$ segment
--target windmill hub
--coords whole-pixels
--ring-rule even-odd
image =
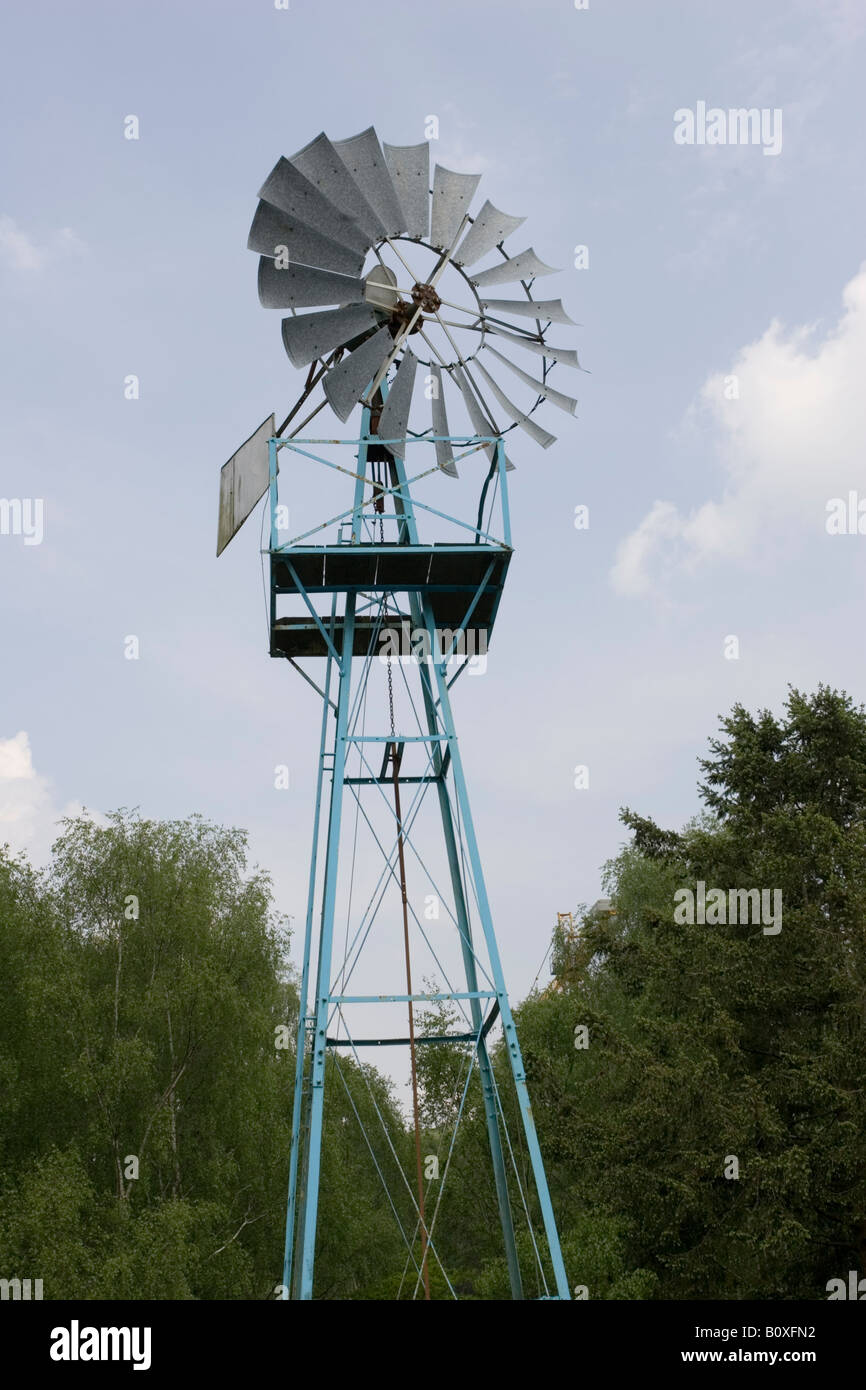
[[[390,310],[389,328],[395,339],[409,325],[415,315],[418,306],[417,301],[411,303],[401,299]],[[410,336],[421,331],[424,321],[420,316],[408,330]],[[413,301],[415,296],[413,290]]]
[[[422,283],[416,283],[412,290],[412,299],[415,306],[419,306],[428,314],[435,315],[441,307],[442,302],[435,290],[430,284]]]

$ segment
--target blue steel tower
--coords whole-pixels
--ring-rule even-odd
[[[412,1204],[408,1223],[387,1194],[406,1246],[409,1296],[430,1296],[431,1267],[456,1298],[437,1240],[437,1217],[471,1076],[478,1078],[512,1298],[570,1296],[469,800],[450,692],[459,676],[484,664],[512,552],[505,436],[517,427],[546,449],[555,440],[533,417],[544,399],[573,414],[576,402],[547,382],[554,364],[578,368],[577,353],[546,341],[551,323],[571,323],[560,301],[535,298],[533,280],[552,271],[529,249],[511,257],[502,243],[522,222],[485,202],[473,218],[469,211],[480,178],[435,166],[431,189],[428,144],[382,147],[373,128],[342,142],[321,135],[290,159],[281,158],[261,189],[248,245],[259,254],[259,293],[263,306],[288,310],[281,333],[291,363],[308,371],[302,396],[278,429],[272,415],[222,469],[218,554],[261,498],[267,496],[270,656],[288,661],[320,695],[321,713],[313,836],[301,975],[283,1284],[285,1298],[313,1299],[326,1089],[342,1051],[360,1062],[365,1048],[398,1048],[409,1055],[416,1172],[401,1175]],[[460,1045],[467,1066],[443,1175],[422,1156],[417,1059],[420,1047]],[[328,406],[344,425],[360,407],[357,433],[306,435],[308,423]],[[439,1035],[418,1027],[417,1009],[445,1004],[461,1023]],[[512,401],[488,370],[499,362],[523,383],[525,409]],[[504,355],[505,346],[534,356],[537,376]],[[518,1165],[505,1111],[517,1117],[524,1163]],[[461,433],[449,427],[448,391],[466,420]],[[422,958],[438,977],[434,988],[417,988]],[[519,285],[518,298],[489,297],[507,284]],[[319,386],[323,399],[295,424]],[[526,1279],[526,1250],[532,1251],[533,1281]],[[386,1186],[370,1137],[362,1136]],[[497,1067],[490,1045],[501,1035]],[[514,1093],[504,1105],[505,1079]]]

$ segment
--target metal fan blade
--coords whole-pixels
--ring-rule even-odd
[[[374,327],[380,320],[372,308],[363,303],[339,308],[285,318],[282,322],[282,336],[287,355],[295,367],[304,367],[330,350],[348,343],[368,328]]]
[[[279,247],[285,247],[290,260],[357,277],[363,268],[364,254],[348,246],[343,246],[314,229],[287,215],[270,203],[260,201],[251,226],[247,245],[248,249],[270,257],[276,257]]]
[[[545,430],[527,415],[516,407],[505,394],[479,361],[476,360],[475,364],[486,380],[503,410],[537,443],[545,449],[556,442],[556,437]]]
[[[405,442],[418,360],[408,347],[405,351],[381,413],[377,433],[381,439],[398,441],[387,445],[390,451],[401,458],[405,457]]]
[[[371,127],[351,138],[333,143],[335,149],[384,228],[385,235],[398,235],[406,231],[406,219],[394,185],[375,129]]]
[[[528,350],[537,355],[548,358],[562,365],[566,365],[582,370],[576,351],[557,347],[508,332],[489,322],[484,323],[485,332],[507,340]]]
[[[431,364],[430,373],[434,379],[435,387],[432,399],[432,422],[434,436],[446,436],[435,440],[436,459],[438,467],[449,476],[455,478],[459,476],[454,460],[453,451],[448,437],[449,433],[447,414],[443,391],[442,371],[438,364]]]
[[[365,298],[368,303],[382,310],[389,311],[398,303],[400,297],[396,287],[397,280],[394,272],[389,267],[382,265],[376,265],[365,278]]]
[[[411,237],[428,238],[430,222],[429,193],[429,142],[425,140],[418,145],[399,147],[383,143],[383,151],[390,175],[405,216],[407,232]]]
[[[448,369],[459,388],[476,434],[482,436],[499,434],[498,428],[486,416],[479,403],[469,382],[460,367],[455,366]],[[496,446],[491,444],[483,446],[491,462],[495,459]],[[506,454],[506,471],[513,471],[515,466]]]
[[[481,298],[482,306],[497,313],[507,313],[539,320],[545,320],[568,325],[576,326],[564,310],[561,299],[545,301],[519,301]]]
[[[344,304],[360,302],[364,297],[364,281],[327,270],[300,264],[291,264],[284,268],[278,268],[275,260],[262,256],[259,263],[258,288],[261,305],[270,308],[295,308],[337,303]]]
[[[323,132],[291,158],[290,162],[329,202],[354,221],[364,234],[365,250],[384,235],[384,228],[378,216],[357,184],[333,144]]]
[[[461,368],[453,365],[449,370],[462,395],[475,432],[481,436],[498,434],[498,429],[485,415]]]
[[[456,263],[462,266],[471,266],[503,241],[527,219],[523,217],[514,217],[499,211],[487,200],[457,249],[453,258]]]
[[[285,213],[344,245],[365,254],[373,240],[354,219],[343,212],[286,159],[282,156],[258,192],[259,198],[275,206]]]
[[[358,347],[338,365],[327,372],[323,379],[323,389],[332,408],[340,420],[345,422],[376,373],[393,345],[393,338],[388,327],[384,326]]]
[[[526,384],[536,390],[538,394],[573,416],[576,412],[577,400],[554,389],[544,382],[533,377],[524,371],[496,350],[490,343],[485,343],[486,348]]]
[[[480,179],[480,175],[467,175],[448,170],[437,164],[434,171],[432,206],[431,242],[434,247],[444,250],[452,245],[464,215],[467,211]]]
[[[471,275],[470,278],[477,287],[523,280],[556,272],[556,268],[548,266],[539,259],[531,248],[489,269]]]

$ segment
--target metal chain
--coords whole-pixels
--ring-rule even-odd
[[[394,703],[393,692],[392,669],[392,657],[389,651],[387,659],[387,670],[388,692],[390,719],[390,731],[393,741],[395,734]]]

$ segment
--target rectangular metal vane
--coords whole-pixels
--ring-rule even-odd
[[[341,421],[345,422],[364,391],[372,381],[393,344],[393,338],[388,327],[383,327],[357,348],[337,366],[328,371],[323,380],[323,388],[332,408]]]
[[[289,161],[282,156],[258,192],[259,198],[274,205],[289,215],[295,217],[324,234],[363,253],[367,251],[371,241],[368,236],[352,217],[345,214]]]
[[[334,142],[334,147],[369,204],[382,224],[387,235],[398,235],[406,231],[406,219],[389,172],[375,129],[371,126],[359,134],[346,140]]]
[[[290,163],[336,208],[350,217],[365,234],[365,249],[385,234],[381,221],[356,183],[332,142],[323,132],[291,158]]]
[[[511,419],[515,421],[533,440],[543,448],[547,448],[556,442],[556,437],[537,424],[534,420],[519,409],[502,390],[480,362],[474,363],[485,379],[501,407]]]
[[[461,369],[455,366],[448,369],[457,384],[463,398],[475,432],[480,436],[495,435],[499,434],[498,428],[486,416],[479,403],[469,382]],[[496,445],[484,445],[484,450],[492,463],[495,457]],[[506,471],[513,471],[515,466],[506,454]]]
[[[502,242],[525,221],[525,217],[512,216],[499,211],[487,200],[455,253],[454,260],[458,265],[471,266]]]
[[[357,277],[363,268],[364,254],[351,247],[344,246],[266,202],[260,201],[250,229],[247,246],[251,250],[270,258],[284,253],[292,261]],[[285,247],[285,253],[280,252],[280,247]]]
[[[455,478],[459,476],[454,460],[453,449],[448,438],[449,432],[446,404],[444,399],[442,373],[438,364],[431,364],[430,371],[435,381],[435,388],[431,403],[433,432],[435,436],[444,436],[436,439],[435,448],[437,463],[440,469],[449,476]]]
[[[538,258],[531,248],[512,258],[484,271],[472,274],[470,278],[477,287],[503,283],[511,283],[521,280],[526,280],[556,272],[556,268],[548,266]]]
[[[364,298],[364,284],[361,280],[323,269],[292,263],[280,268],[274,260],[263,256],[259,263],[258,286],[260,303],[267,308],[303,308],[338,303],[342,304],[362,302]]]
[[[269,457],[268,440],[275,434],[275,419],[272,413],[223,466],[220,475],[220,486],[217,553],[218,557],[268,489],[269,479]]]
[[[431,230],[431,242],[433,246],[443,250],[450,248],[455,238],[462,219],[468,210],[480,179],[480,175],[467,175],[448,170],[437,164],[434,171]]]
[[[383,144],[383,150],[390,174],[406,217],[408,235],[427,239],[430,223],[429,192],[429,143],[424,141],[417,145],[402,147]]]
[[[503,338],[528,350],[537,355],[549,358],[562,365],[567,365],[581,370],[576,350],[556,347],[506,331],[497,325],[487,324],[487,331],[494,334],[499,338]]]
[[[484,308],[489,308],[496,314],[503,313],[529,317],[541,321],[549,320],[557,323],[575,326],[574,322],[564,310],[561,299],[544,301],[489,299],[482,296],[481,301]]]
[[[363,304],[358,304],[282,319],[282,337],[287,354],[295,367],[305,366],[332,349],[344,345],[377,323],[377,316],[373,309]]]
[[[485,345],[487,350],[506,366],[527,385],[534,389],[542,396],[570,414],[575,414],[577,401],[528,373],[496,350],[489,341]]]
[[[396,441],[387,445],[392,453],[402,458],[405,454],[405,440],[417,367],[417,359],[410,349],[406,348],[395,378],[388,393],[381,415],[377,431],[379,438]]]

